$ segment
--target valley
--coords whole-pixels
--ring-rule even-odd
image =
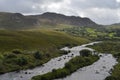
[[[79,73],[78,75],[77,70],[82,69],[86,66],[86,71],[80,71],[84,74],[91,73],[91,71],[94,71],[93,68],[90,69],[89,67],[95,67],[94,64],[97,66],[100,64],[105,64],[104,62],[101,62],[101,59],[107,61],[108,63],[113,60],[113,63],[107,64],[109,65],[105,67],[110,67],[108,71],[106,72],[108,73],[104,72],[106,76],[99,78],[98,79],[99,80],[119,80],[120,78],[119,70],[120,64],[119,66],[120,60],[119,61],[120,51],[120,26],[118,22],[118,24],[108,25],[100,25],[92,21],[91,19],[87,18],[83,18],[76,16],[68,16],[61,14],[48,12],[38,15],[23,15],[19,13],[12,13],[0,12],[0,75],[1,80],[26,80],[30,79],[35,80],[50,80],[49,76],[55,76],[51,78],[51,80],[56,79],[55,74],[58,78],[65,78],[62,80],[70,80],[74,79],[75,76],[79,76],[80,79]],[[90,59],[90,63],[88,63],[84,62],[87,59],[85,58],[78,55],[80,50],[82,49],[86,49],[86,46],[89,50],[94,49],[98,55],[101,53],[105,56],[103,56],[96,59],[95,56],[90,56],[86,58]],[[73,60],[74,61],[76,56],[79,56],[79,59],[83,60],[83,64],[82,63],[79,67],[75,66],[71,67],[76,70],[74,70],[70,72],[63,66]],[[61,56],[63,58],[68,55],[69,57],[69,54],[73,54],[74,56],[69,58],[58,61],[57,59]],[[100,43],[89,45],[83,45],[91,42],[95,42],[96,41],[101,41]],[[58,74],[60,69],[61,74],[63,72],[62,71],[67,73],[63,75],[59,74]],[[65,51],[59,49],[66,47],[67,51]],[[51,75],[54,69],[55,68],[56,73],[54,73],[55,75]],[[44,69],[44,70],[48,70],[44,72],[39,72]],[[93,72],[94,73],[90,76],[97,75],[97,74]],[[112,69],[111,73],[109,75],[109,71]],[[41,79],[41,76],[45,77],[43,78],[45,79]],[[52,59],[54,64],[51,63]],[[98,73],[99,77],[100,76],[102,75]],[[83,80],[87,79],[83,77]],[[81,63],[76,63],[78,64],[73,64],[76,65]],[[119,63],[116,65],[117,61]],[[29,74],[29,71],[33,71],[31,72]],[[102,65],[102,66],[100,68],[104,66]],[[46,65],[49,64],[51,65]],[[114,70],[113,68],[114,65]]]

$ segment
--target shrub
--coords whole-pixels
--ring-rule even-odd
[[[71,69],[72,67],[72,63],[68,62],[70,63],[66,63],[65,66],[66,69]]]
[[[46,57],[50,57],[51,55],[48,53],[45,54]]]
[[[84,57],[87,57],[93,53],[89,50],[85,49],[81,51],[80,50],[80,55]]]
[[[56,69],[53,69],[52,71],[53,73],[56,72]]]
[[[17,54],[22,54],[22,51],[19,49],[15,49],[11,52]]]
[[[42,59],[43,55],[38,51],[34,53],[34,57],[37,59]]]
[[[54,77],[57,78],[64,77],[70,73],[66,71],[68,70],[64,69],[58,69],[56,73],[57,75]]]
[[[12,58],[16,58],[17,56],[16,55],[12,53],[9,53],[4,55],[6,59]]]
[[[23,57],[18,58],[17,60],[17,64],[21,66],[26,65],[28,63],[27,58],[22,56]]]
[[[69,47],[72,45],[70,43],[66,43],[66,44],[63,45]]]
[[[48,78],[49,75],[45,75],[41,77],[41,80],[49,80],[49,76]]]
[[[0,59],[0,71],[2,68],[3,64],[3,60]]]
[[[115,53],[114,56],[119,58],[120,57],[120,53]]]
[[[120,80],[116,78],[117,77],[110,76],[108,77],[104,80]]]
[[[0,59],[3,59],[4,57],[4,56],[0,54]]]
[[[60,54],[66,54],[70,53],[70,51],[60,51]]]

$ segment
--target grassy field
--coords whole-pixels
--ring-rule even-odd
[[[83,38],[74,37],[66,34],[66,33],[55,31],[51,30],[47,30],[44,29],[37,31],[9,31],[1,30],[0,33],[0,52],[11,51],[9,50],[16,49],[30,50],[34,50],[38,49],[40,50],[49,49],[53,47],[64,46],[66,44],[76,44],[80,45],[79,44],[87,42],[89,40],[87,40]]]
[[[1,30],[0,33],[0,73],[4,73],[6,72],[18,70],[23,69],[32,68],[36,66],[41,65],[49,60],[54,57],[64,54],[64,52],[61,52],[59,49],[62,47],[67,46],[71,46],[80,45],[89,42],[87,39],[76,37],[71,36],[63,32],[58,32],[60,31],[41,29],[43,30],[31,31],[15,31]],[[36,57],[37,56],[39,57]]]
[[[118,35],[117,31],[114,31],[110,29],[102,28],[98,29],[100,28],[96,28],[82,27],[74,27],[70,28],[67,28],[60,31],[63,31],[75,36],[78,36],[90,39],[91,40],[95,40],[93,41],[100,40],[107,40],[112,39],[116,37],[118,37]]]
[[[92,45],[94,46],[88,46],[92,48],[93,48],[99,52],[106,53],[108,53],[115,54],[120,52],[120,48],[119,50],[120,46],[120,41],[114,40],[112,41],[102,41],[104,42],[97,44]]]

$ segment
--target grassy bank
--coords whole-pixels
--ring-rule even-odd
[[[104,42],[97,44],[92,45],[94,46],[88,46],[90,47],[98,51],[98,52],[107,53],[115,54],[120,52],[120,48],[119,50],[120,46],[120,41],[102,41]]]
[[[68,75],[69,75],[74,72],[78,69],[83,67],[86,66],[90,65],[91,64],[99,59],[98,56],[93,56],[91,55],[87,57],[78,56],[72,59],[68,62],[66,63],[64,68],[55,70],[54,68],[52,71],[53,72],[46,73],[46,74],[33,77],[32,80],[51,80],[65,77]]]
[[[120,80],[120,52],[116,52],[114,55],[117,59],[118,63],[119,64],[115,65],[113,70],[112,71],[111,75],[106,78],[105,80]],[[120,44],[119,43],[119,45],[120,45]],[[120,48],[120,47],[119,46],[119,48]]]
[[[96,44],[93,46],[91,46],[91,47],[100,52],[106,53],[110,53],[114,55],[113,56],[117,58],[118,64],[114,66],[114,69],[112,71],[111,76],[108,77],[104,80],[120,80],[120,41],[107,41],[102,43]]]
[[[48,30],[30,31],[15,31],[1,30],[0,33],[0,66],[0,73],[4,73],[12,71],[20,70],[23,69],[32,68],[36,66],[41,65],[49,60],[54,57],[59,56],[64,54],[64,52],[61,52],[59,49],[64,46],[71,46],[80,45],[89,42],[87,39],[75,37],[69,35],[65,33],[60,32],[52,30]]]

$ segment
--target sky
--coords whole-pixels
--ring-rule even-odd
[[[41,14],[47,12],[52,12],[59,13],[71,16],[71,15],[83,17],[87,17],[91,19],[97,23],[99,24],[103,24],[106,25],[116,23],[120,23],[120,0],[0,0],[0,12],[7,12],[20,13],[28,15],[29,14]]]

